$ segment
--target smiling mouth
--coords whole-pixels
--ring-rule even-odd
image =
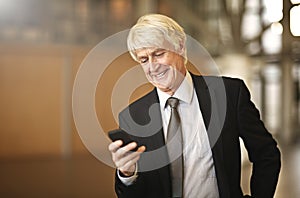
[[[155,79],[160,79],[164,77],[168,70],[168,69],[165,70],[155,75],[151,75],[151,76],[157,78]]]

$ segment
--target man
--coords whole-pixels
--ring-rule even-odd
[[[181,27],[172,19],[166,16],[157,14],[150,14],[140,18],[130,31],[127,42],[129,51],[134,60],[140,63],[149,82],[154,85],[155,89],[132,104],[119,114],[120,128],[130,134],[134,142],[124,145],[121,140],[110,143],[109,148],[114,162],[117,167],[115,189],[118,197],[152,197],[183,197],[187,198],[200,197],[221,197],[232,198],[244,196],[240,186],[241,168],[241,159],[239,138],[243,139],[250,161],[254,164],[251,179],[251,196],[258,198],[273,197],[276,188],[280,167],[280,153],[276,142],[265,128],[259,117],[259,113],[250,99],[250,94],[242,80],[223,77],[211,77],[197,76],[188,72],[186,68],[187,59],[186,52],[186,35]],[[176,101],[175,106],[169,106],[170,101]],[[139,147],[137,152],[131,152],[135,147]]]

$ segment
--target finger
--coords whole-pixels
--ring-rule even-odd
[[[124,158],[131,153],[133,153],[129,150],[136,148],[135,147],[138,145],[134,142],[130,143],[129,144],[124,146],[120,148],[121,147],[117,147],[117,149],[112,152],[112,158],[116,166],[118,167],[124,163]],[[111,148],[114,149],[116,148]]]
[[[130,151],[126,153],[127,154],[122,156],[124,157],[118,158],[120,159],[115,161],[115,162],[117,166],[118,167],[122,167],[126,164],[135,159],[135,158],[140,156],[142,152],[130,152]]]
[[[124,147],[120,148],[119,150],[114,157],[114,162],[120,162],[117,164],[121,164],[126,163],[126,161],[130,160],[136,156],[141,154],[142,153],[146,150],[146,147],[144,146],[140,146],[142,147],[139,147],[137,151],[131,151],[125,150],[126,149],[128,149],[128,148]],[[130,146],[129,149],[136,147],[133,147],[134,145],[131,148]],[[135,153],[134,155],[130,155],[134,153]],[[124,148],[124,151],[123,149],[123,148]]]
[[[123,148],[125,152],[128,151],[130,151],[136,148],[137,147],[137,143],[136,142],[132,142],[122,147],[122,150]]]
[[[137,145],[136,142],[131,142],[133,143],[130,143],[122,147],[116,151],[116,155],[120,158],[124,157],[129,154],[130,154],[132,149],[136,148]]]
[[[115,152],[122,146],[123,142],[120,140],[116,140],[118,141],[115,141],[109,144],[109,148],[108,146],[109,151],[114,153]]]
[[[118,169],[122,172],[134,172],[136,167],[135,167],[137,162],[140,158],[140,155],[139,155],[134,158],[130,160],[125,164],[121,167]]]
[[[144,146],[140,146],[136,152],[143,153],[145,150],[146,152],[146,147]]]

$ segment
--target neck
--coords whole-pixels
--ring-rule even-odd
[[[180,86],[182,83],[186,75],[186,71],[187,72],[185,69],[184,71],[180,72],[180,75],[182,75],[182,79],[179,81],[178,81],[176,85],[170,89],[162,90],[162,89],[160,90],[166,93],[171,96],[175,95],[174,94]]]

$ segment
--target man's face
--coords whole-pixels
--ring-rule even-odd
[[[180,85],[185,76],[186,72],[184,61],[184,57],[172,51],[164,49],[151,47],[152,48],[143,48],[136,51],[136,55],[138,60],[142,67],[149,82],[161,90],[171,95],[175,94],[174,93]]]

